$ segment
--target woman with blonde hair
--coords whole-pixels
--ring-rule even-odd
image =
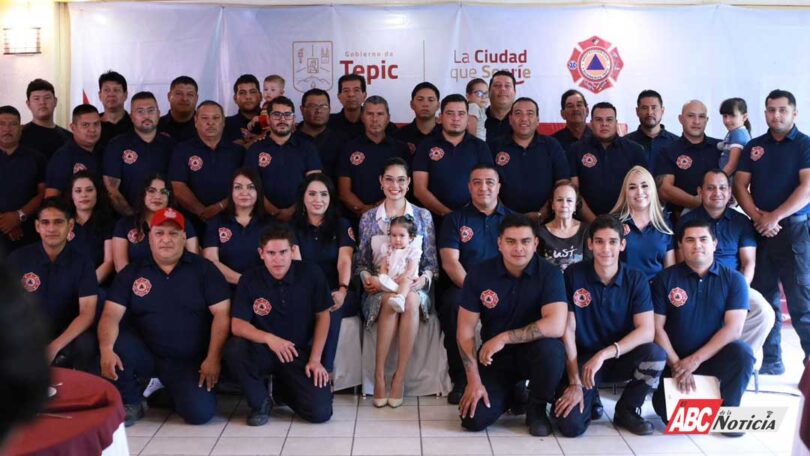
[[[630,267],[643,272],[648,280],[652,280],[656,274],[665,268],[675,264],[674,238],[668,214],[664,212],[659,199],[655,182],[648,170],[640,166],[635,166],[626,173],[618,200],[611,213],[623,223],[627,246],[622,253],[622,261]]]

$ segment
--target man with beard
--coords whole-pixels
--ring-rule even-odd
[[[263,140],[252,145],[245,155],[244,166],[257,171],[262,179],[264,194],[264,205],[268,213],[279,220],[285,222],[289,221],[294,212],[298,187],[304,179],[305,175],[321,171],[321,162],[313,142],[291,135],[294,122],[294,103],[289,99],[282,96],[274,99],[269,108],[270,134]]]
[[[438,222],[443,217],[467,204],[470,199],[467,183],[471,170],[478,164],[492,164],[492,157],[487,144],[467,132],[468,101],[462,94],[453,94],[445,97],[441,103],[441,133],[424,140],[418,148],[413,161],[414,194],[424,206],[434,214],[434,222]]]
[[[134,129],[115,138],[109,143],[104,153],[103,168],[103,180],[114,209],[122,216],[132,215],[133,209],[146,177],[156,173],[167,174],[172,151],[176,141],[165,135],[157,135],[157,128],[160,114],[156,99],[151,92],[139,92],[131,98],[131,117]]]
[[[508,136],[512,132],[508,117],[510,111],[516,97],[516,81],[512,72],[503,70],[494,73],[490,81],[489,87],[490,105],[486,110],[486,142],[491,143],[501,137]]]
[[[194,121],[195,108],[198,100],[198,87],[196,81],[188,76],[180,76],[171,81],[170,90],[167,96],[170,106],[169,112],[160,118],[158,125],[158,132],[165,134],[180,142],[190,139],[196,136]]]
[[[303,94],[300,108],[303,116],[303,121],[297,125],[295,135],[311,140],[318,150],[324,173],[336,182],[336,176],[337,164],[341,150],[347,139],[344,134],[328,125],[330,109],[330,98],[328,93],[321,89],[313,88]]]
[[[49,161],[46,171],[46,188],[45,197],[60,196],[62,192],[67,191],[72,175],[81,170],[85,170],[98,175],[101,167],[101,159],[102,151],[98,146],[101,133],[101,119],[97,109],[93,105],[84,104],[74,107],[70,128],[73,134],[73,138],[60,148]]]
[[[30,82],[26,90],[27,99],[26,104],[32,115],[32,120],[23,127],[20,142],[24,145],[39,151],[46,159],[50,159],[56,150],[71,138],[71,132],[55,124],[54,119],[54,112],[58,100],[55,94],[55,90],[52,84],[42,79],[36,79]]]
[[[128,96],[127,89],[127,82],[124,76],[114,71],[109,71],[99,76],[99,92],[98,94],[105,111],[101,114],[101,135],[98,145],[102,151],[111,139],[130,130],[133,126],[129,114],[124,110],[124,105]]]
[[[625,138],[637,143],[644,148],[651,173],[655,176],[655,168],[658,156],[662,150],[678,140],[678,136],[667,131],[661,121],[665,112],[661,95],[653,90],[644,90],[638,95],[636,112],[640,123],[637,130],[626,135]]]
[[[552,135],[566,150],[572,144],[577,141],[590,138],[592,134],[591,128],[587,125],[588,109],[587,101],[582,93],[574,89],[570,89],[563,93],[561,100],[561,116],[566,122],[566,126]]]
[[[405,142],[409,149],[409,158],[412,157],[421,141],[428,137],[441,131],[441,127],[436,120],[436,113],[439,107],[440,94],[438,88],[430,82],[423,82],[416,85],[412,91],[410,105],[415,114],[415,118],[411,123],[400,128],[393,134],[395,138]]]
[[[243,74],[238,78],[234,84],[234,94],[233,99],[239,108],[237,113],[225,119],[225,124],[224,139],[229,142],[240,141],[244,142],[250,134],[247,129],[248,123],[260,113],[261,91],[258,80],[253,74]]]

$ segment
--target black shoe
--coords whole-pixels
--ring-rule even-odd
[[[629,408],[617,403],[614,418],[614,424],[623,428],[637,435],[648,435],[653,433],[654,429],[653,425],[647,420],[640,415],[640,408]]]
[[[599,420],[603,416],[604,412],[604,408],[599,395],[598,389],[597,388],[595,397],[592,403],[591,414],[591,419],[595,421],[595,420]]]
[[[466,389],[466,384],[460,383],[454,383],[452,391],[448,394],[447,399],[448,404],[454,405],[458,405],[464,393],[465,387]]]
[[[144,407],[140,401],[139,403],[135,404],[124,404],[125,416],[124,423],[125,427],[129,427],[133,425],[140,419],[144,417],[145,413]]]
[[[256,408],[252,408],[250,413],[247,418],[247,426],[259,426],[263,425],[267,423],[269,419],[269,415],[272,408],[272,403],[269,397],[265,398],[260,407]]]
[[[526,413],[526,423],[529,429],[529,433],[533,436],[543,437],[551,435],[552,429],[551,424],[546,411],[546,402],[529,404]]]
[[[521,380],[514,385],[512,390],[511,399],[509,410],[510,414],[518,416],[526,413],[527,408],[526,406],[529,400],[528,396],[529,396],[525,381]]]
[[[759,370],[759,375],[781,375],[785,373],[785,369],[784,365],[781,360],[776,361],[768,363],[763,363]]]

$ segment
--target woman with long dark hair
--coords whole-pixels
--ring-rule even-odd
[[[75,223],[73,229],[68,235],[68,241],[70,246],[91,259],[96,267],[96,275],[98,283],[103,283],[110,277],[114,269],[112,250],[112,235],[113,221],[112,214],[105,188],[92,173],[83,169],[72,176],[69,187],[70,193],[66,199],[71,210],[75,215]]]

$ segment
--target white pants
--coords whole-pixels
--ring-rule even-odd
[[[763,356],[762,349],[765,340],[774,324],[775,314],[773,309],[768,301],[764,298],[762,294],[749,286],[749,311],[745,320],[741,336],[741,340],[749,344],[753,351],[755,359],[754,369],[759,369],[761,365]]]

